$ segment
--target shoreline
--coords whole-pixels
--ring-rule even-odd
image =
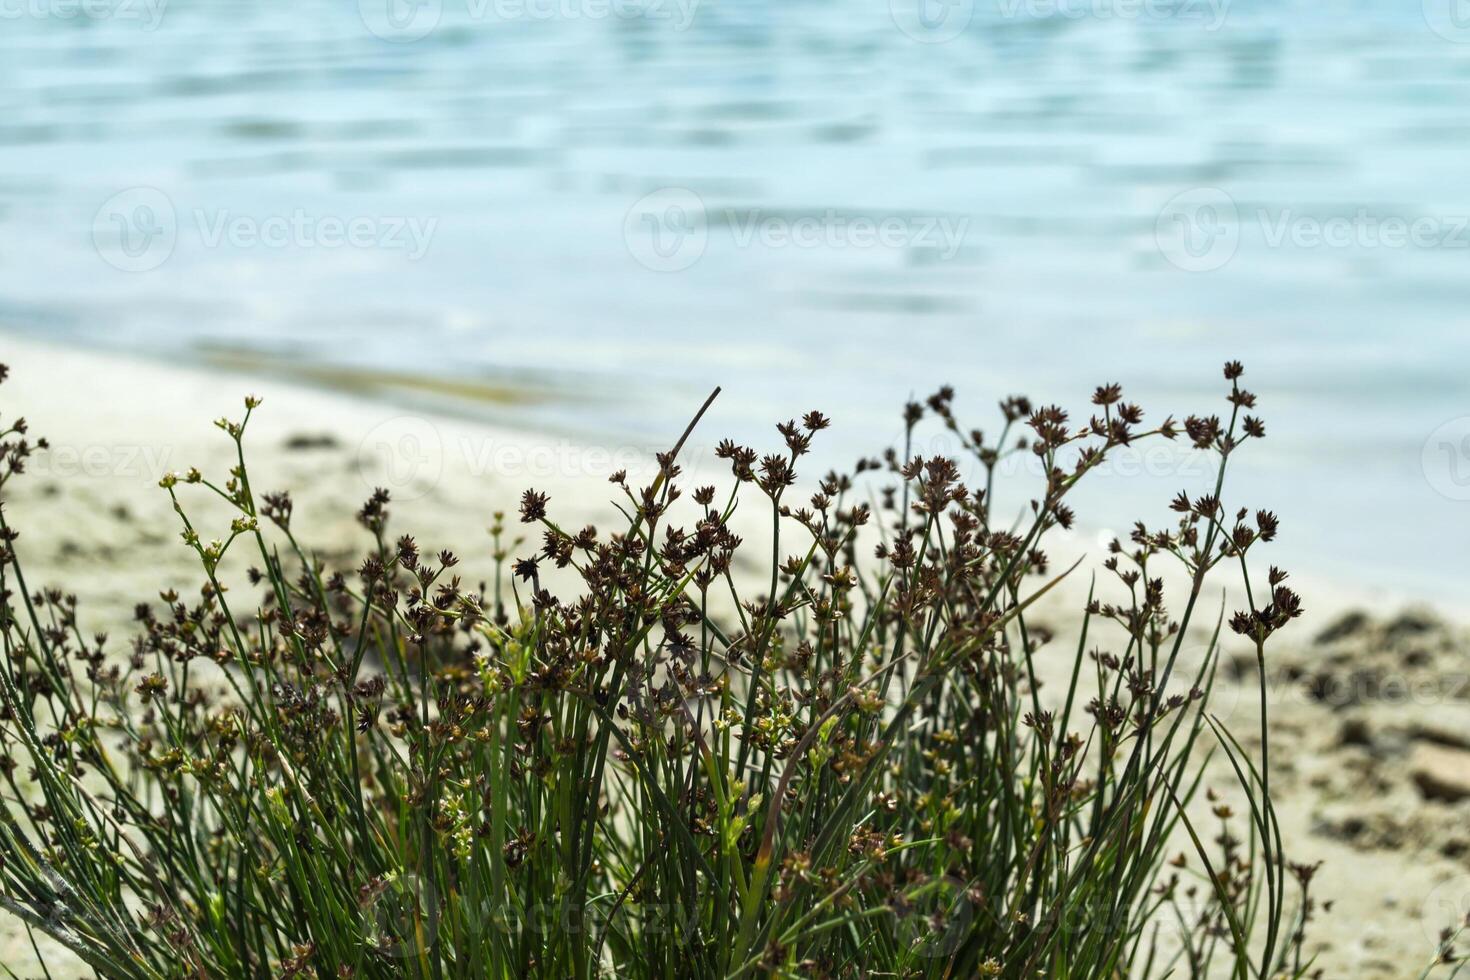
[[[27,417],[31,438],[46,437],[51,448],[36,452],[9,491],[23,533],[17,549],[47,583],[61,576],[86,598],[114,591],[118,576],[147,570],[174,588],[198,573],[195,557],[176,538],[180,525],[158,480],[196,466],[210,479],[225,481],[235,463],[233,442],[213,424],[217,418],[242,419],[246,394],[262,398],[245,434],[246,463],[256,492],[291,491],[303,543],[330,555],[369,540],[353,516],[376,486],[392,493],[390,533],[415,533],[426,547],[453,547],[471,572],[485,572],[469,545],[489,547],[487,530],[497,509],[513,516],[521,492],[530,486],[551,494],[561,519],[570,524],[609,512],[606,476],[617,469],[652,472],[653,447],[594,444],[417,409],[389,400],[324,390],[270,377],[269,371],[181,366],[42,343],[6,335],[0,343],[0,361],[11,366],[10,378],[0,390],[0,412]],[[181,494],[181,498],[209,511],[206,494]]]
[[[291,490],[310,543],[330,553],[363,534],[351,518],[373,488],[384,485],[393,494],[393,529],[448,543],[483,533],[497,509],[513,515],[521,492],[531,487],[550,494],[559,522],[603,524],[618,516],[606,477],[622,468],[631,482],[655,469],[654,454],[669,447],[651,440],[601,438],[589,429],[508,424],[454,409],[454,392],[425,395],[430,381],[382,373],[392,384],[346,384],[336,374],[271,358],[175,363],[44,341],[0,330],[0,363],[10,363],[12,375],[0,392],[0,411],[27,416],[34,436],[46,436],[53,449],[35,455],[14,492],[18,501],[38,496],[51,499],[75,535],[103,529],[97,513],[165,520],[171,537],[175,519],[157,482],[167,472],[197,467],[222,479],[233,462],[231,442],[212,425],[218,417],[240,418],[246,393],[263,398],[246,437],[247,461],[257,490]],[[1315,631],[1350,609],[1371,608],[1382,614],[1407,607],[1425,607],[1447,621],[1470,626],[1470,609],[1443,598],[1307,569],[1289,568],[1307,604],[1306,629]],[[1109,533],[1087,524],[1085,511],[1073,532],[1054,530],[1049,547],[1067,562],[1085,557],[1082,573],[1100,567]],[[719,422],[706,419],[680,455],[690,484],[697,478],[728,486],[728,469],[713,458]],[[491,381],[473,388],[478,404],[510,405],[531,397],[512,382]],[[802,480],[812,482],[835,461],[816,453],[803,469]],[[78,543],[58,528],[62,552],[73,553]],[[1151,520],[1164,513],[1162,501],[1144,501]],[[40,508],[33,516],[49,524],[58,511]],[[665,438],[672,443],[682,422],[675,420]]]
[[[196,556],[178,540],[179,522],[157,480],[166,472],[197,467],[220,481],[235,463],[232,441],[211,424],[216,417],[241,418],[246,393],[263,398],[245,438],[251,483],[257,494],[290,488],[295,504],[294,531],[336,568],[350,569],[371,540],[354,516],[374,486],[387,484],[392,494],[390,536],[411,532],[427,552],[447,547],[459,555],[467,583],[491,573],[489,527],[494,511],[505,511],[507,537],[526,537],[511,557],[535,552],[540,542],[516,520],[517,502],[528,486],[550,495],[552,517],[565,527],[615,523],[608,473],[627,468],[630,486],[654,472],[653,446],[608,446],[409,409],[390,400],[320,390],[252,371],[172,365],[137,357],[117,357],[5,336],[0,351],[12,374],[0,389],[0,413],[26,415],[32,437],[46,436],[52,443],[7,490],[7,503],[32,589],[61,585],[78,595],[82,631],[109,630],[114,649],[128,641],[135,602],[154,600],[162,588],[195,593],[202,579]],[[1451,728],[1461,708],[1470,711],[1470,685],[1426,703],[1387,697],[1383,679],[1451,678],[1466,649],[1463,613],[1372,587],[1293,575],[1309,613],[1275,644],[1271,726],[1281,820],[1302,861],[1326,860],[1318,893],[1339,897],[1339,913],[1320,917],[1315,934],[1330,974],[1389,978],[1416,974],[1432,953],[1423,932],[1436,895],[1470,900],[1470,845],[1456,831],[1470,802],[1470,735],[1464,746],[1466,802],[1425,802],[1410,773],[1424,752],[1426,719]],[[1057,573],[1083,553],[1084,564],[1038,615],[1079,609],[1104,555],[1098,532],[1078,530],[1047,546]],[[1254,746],[1254,658],[1238,683],[1231,680],[1211,703]],[[200,487],[178,488],[205,540],[228,532],[229,510]],[[711,464],[718,430],[695,437],[685,488],[701,478],[727,488],[729,471]],[[1303,680],[1333,670],[1356,700],[1342,705],[1312,699]],[[1371,622],[1343,641],[1324,641],[1322,631],[1352,609],[1372,609]],[[0,929],[0,955],[13,964],[33,961],[23,932]],[[243,577],[247,556],[230,556],[227,582],[243,596],[255,594]],[[757,506],[741,517],[753,525],[748,554],[762,554]],[[43,940],[49,965],[62,977],[70,960]],[[1229,797],[1234,783],[1215,760],[1210,780]],[[804,487],[826,468],[816,453],[798,481]],[[1381,677],[1367,694],[1357,688],[1359,673],[1372,669]],[[1214,624],[1216,590],[1207,614],[1198,616],[1191,633]],[[1227,633],[1222,656],[1228,667],[1238,646]]]

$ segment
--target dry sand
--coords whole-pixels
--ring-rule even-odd
[[[306,544],[345,563],[367,540],[352,516],[373,486],[385,485],[395,494],[393,530],[412,530],[426,549],[454,548],[472,582],[490,572],[488,525],[495,509],[514,513],[519,491],[530,485],[552,494],[554,515],[567,526],[609,521],[612,471],[651,472],[651,446],[602,446],[494,427],[379,401],[285,384],[267,364],[212,372],[4,338],[0,354],[13,373],[0,392],[0,414],[22,413],[51,444],[9,494],[10,520],[24,530],[17,546],[35,585],[63,583],[82,600],[83,628],[126,637],[133,606],[166,588],[197,590],[200,576],[158,478],[193,466],[222,479],[233,461],[233,446],[210,420],[240,417],[247,391],[265,399],[246,435],[256,490],[291,488]],[[1433,956],[1437,931],[1470,909],[1470,636],[1455,622],[1464,610],[1404,610],[1380,601],[1372,618],[1348,612],[1374,594],[1364,585],[1298,581],[1311,612],[1273,650],[1270,666],[1274,785],[1287,844],[1297,862],[1325,861],[1315,888],[1334,908],[1314,922],[1311,934],[1327,978],[1415,978]],[[1217,691],[1216,708],[1257,752],[1254,660]],[[7,927],[0,935],[0,960],[21,976],[40,975],[24,934]],[[41,945],[54,977],[77,975],[76,961],[43,939]],[[229,520],[199,494],[201,534]],[[1210,782],[1228,795],[1234,777],[1217,761]],[[1075,608],[1086,583],[1079,574],[1059,603]],[[1067,657],[1062,635],[1053,655]]]

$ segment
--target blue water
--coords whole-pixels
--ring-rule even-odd
[[[1283,517],[1282,563],[1452,600],[1463,598],[1470,520],[1470,411],[1470,177],[1470,20],[1444,2],[978,0],[910,7],[919,0],[645,1],[579,0],[431,0],[390,22],[388,0],[267,2],[105,0],[70,18],[79,0],[11,0],[0,8],[0,324],[9,329],[184,358],[217,345],[334,363],[546,386],[549,400],[496,415],[617,440],[664,436],[715,382],[726,385],[709,433],[775,440],[766,423],[818,406],[839,419],[827,442],[832,463],[895,437],[901,401],[951,382],[973,424],[989,426],[995,399],[1018,389],[1083,410],[1092,385],[1114,379],[1157,414],[1221,409],[1219,362],[1243,359],[1271,436],[1240,459],[1231,499],[1274,507]],[[1171,456],[1083,501],[1093,525],[1116,526],[1208,476]],[[1410,245],[1395,238],[1392,222],[1418,228]]]

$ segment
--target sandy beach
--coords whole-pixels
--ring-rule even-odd
[[[239,418],[246,392],[263,398],[247,435],[252,485],[259,490],[291,489],[304,543],[341,564],[369,540],[352,516],[375,485],[394,494],[392,532],[414,532],[424,549],[452,548],[471,582],[491,573],[489,525],[496,509],[513,514],[520,491],[531,485],[551,495],[553,515],[568,527],[615,518],[607,474],[626,468],[632,484],[652,467],[650,446],[589,446],[566,438],[497,428],[384,400],[352,396],[276,381],[267,367],[209,371],[5,338],[0,353],[12,376],[0,392],[0,412],[23,415],[51,444],[8,491],[7,516],[24,531],[17,544],[34,586],[62,585],[79,596],[85,632],[107,631],[125,644],[134,605],[168,588],[196,591],[200,576],[158,479],[193,466],[222,479],[234,464],[232,443],[210,423],[217,417]],[[1300,585],[1310,614],[1277,644],[1270,663],[1274,782],[1285,836],[1297,862],[1325,861],[1314,887],[1334,908],[1318,914],[1310,932],[1328,978],[1415,977],[1433,956],[1436,932],[1470,907],[1470,640],[1459,621],[1463,611],[1378,602],[1370,615],[1352,612],[1376,592],[1372,583],[1338,584],[1310,580]],[[1239,659],[1240,670],[1217,691],[1217,711],[1256,748],[1255,660]],[[0,959],[23,977],[38,973],[28,940],[6,919]],[[52,976],[63,977],[76,961],[40,939]],[[199,494],[196,522],[205,536],[222,513]],[[712,462],[708,449],[719,432],[701,432],[690,458]],[[1086,583],[1078,577],[1057,602],[1077,603]],[[1228,799],[1233,779],[1219,762],[1217,786]]]

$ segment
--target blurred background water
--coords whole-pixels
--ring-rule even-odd
[[[726,386],[709,434],[775,443],[771,422],[817,407],[839,420],[826,443],[834,463],[898,437],[901,402],[951,382],[965,417],[990,429],[997,398],[1017,390],[1085,412],[1092,385],[1116,380],[1152,414],[1224,411],[1220,362],[1243,359],[1271,436],[1242,457],[1226,500],[1276,508],[1286,525],[1276,559],[1349,579],[1380,562],[1395,589],[1462,601],[1470,516],[1470,276],[1470,8],[1455,0],[1234,0],[615,0],[254,0],[0,0],[0,326],[69,342],[149,352],[172,360],[231,360],[321,379],[376,378],[405,398],[425,397],[439,378],[461,411],[608,440],[655,440],[674,434],[713,383]],[[1095,526],[1116,526],[1211,476],[1179,454],[1140,457],[1129,495],[1108,484],[1082,508]]]

